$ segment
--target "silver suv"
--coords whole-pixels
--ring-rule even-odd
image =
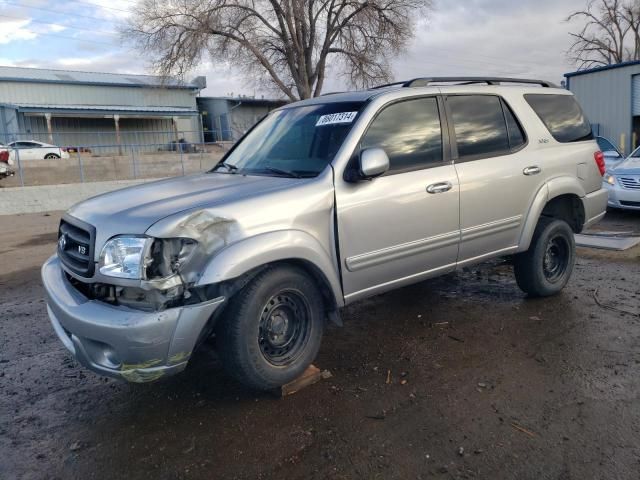
[[[574,234],[604,217],[608,193],[601,187],[605,161],[592,136],[590,127],[572,93],[540,81],[472,77],[420,79],[358,92],[333,94],[291,104],[272,112],[245,135],[214,169],[206,173],[148,183],[95,197],[71,207],[60,223],[57,253],[41,269],[51,323],[63,343],[82,364],[98,373],[137,382],[154,380],[183,370],[199,344],[213,335],[226,371],[253,389],[270,389],[297,378],[317,355],[326,321],[341,324],[339,309],[349,303],[499,256],[512,256],[518,286],[532,297],[557,294],[569,280],[574,263]]]

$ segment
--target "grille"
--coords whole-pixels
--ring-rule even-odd
[[[620,205],[621,204],[625,206],[640,207],[640,202],[632,201],[620,201]]]
[[[74,218],[65,215],[61,221],[59,229],[58,242],[58,254],[63,263],[72,271],[79,275],[89,277],[93,275],[94,269],[94,249],[95,229],[91,226]]]
[[[627,189],[631,189],[640,190],[640,177],[632,178],[634,177],[619,177],[619,181],[622,187]]]

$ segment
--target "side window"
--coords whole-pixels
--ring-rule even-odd
[[[430,97],[399,102],[386,107],[374,120],[365,134],[361,142],[361,149],[377,147],[383,148],[390,158],[390,173],[399,173],[439,165],[443,160],[443,150],[441,126],[437,102],[436,98]]]
[[[588,140],[593,138],[591,127],[574,96],[567,94],[525,94],[524,98],[543,122],[556,141],[563,143],[567,143]]]
[[[502,103],[503,109],[506,122],[510,148],[514,151],[526,143],[526,139],[523,130],[521,126],[518,122],[509,106],[503,100]]]
[[[499,97],[488,95],[460,95],[458,96],[450,96],[447,100],[452,116],[459,158],[463,159],[471,157],[489,156],[509,153],[509,139],[505,122],[505,118]]]

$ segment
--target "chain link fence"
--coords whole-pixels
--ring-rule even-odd
[[[205,171],[213,167],[230,147],[231,142],[203,141],[201,132],[145,131],[141,132],[122,132],[118,134],[111,132],[73,132],[73,143],[59,135],[55,146],[42,144],[47,143],[42,134],[12,135],[13,139],[0,149],[8,150],[10,167],[14,172],[14,176],[0,179],[0,187],[28,186],[158,178],[191,174]],[[89,141],[78,141],[79,136],[84,136]]]

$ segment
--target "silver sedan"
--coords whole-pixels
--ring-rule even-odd
[[[608,201],[608,207],[633,210],[640,210],[640,148],[638,148],[626,159],[607,171],[603,178],[603,183],[609,194]]]

